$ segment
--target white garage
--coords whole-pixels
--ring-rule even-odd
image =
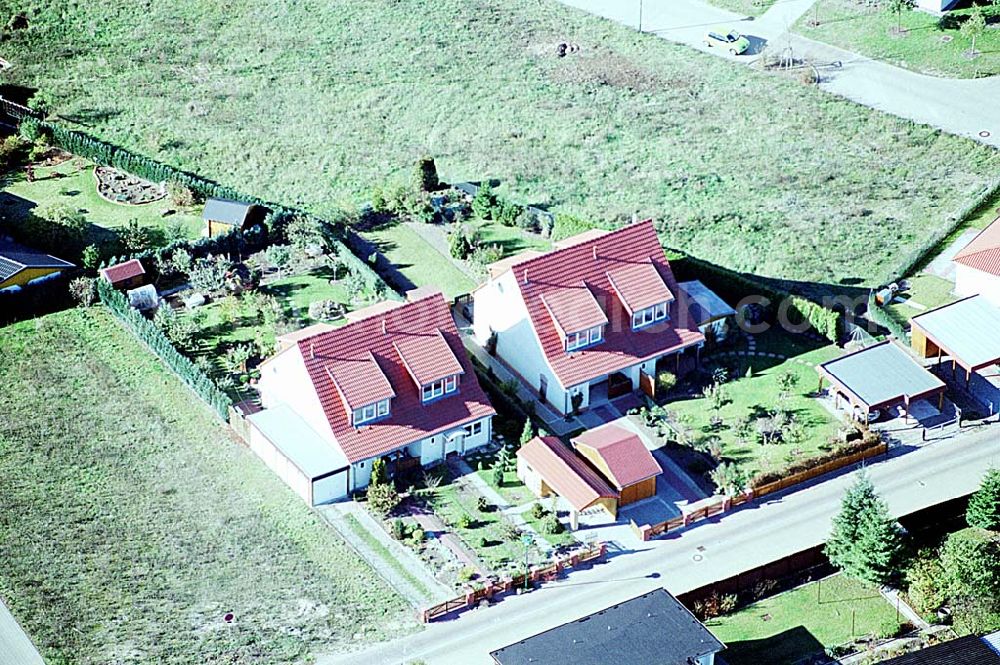
[[[342,451],[331,445],[290,408],[284,404],[248,416],[250,448],[287,484],[311,506],[330,502],[347,497],[349,465]]]

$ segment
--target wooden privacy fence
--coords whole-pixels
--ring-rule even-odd
[[[606,551],[606,543],[599,542],[580,549],[562,557],[558,557],[550,564],[540,567],[531,567],[527,572],[503,578],[497,581],[489,580],[480,588],[469,588],[461,595],[419,611],[418,617],[421,622],[427,623],[454,612],[476,607],[483,601],[495,601],[526,586],[526,575],[528,584],[540,583],[556,579],[563,572],[584,563],[604,558]]]
[[[41,113],[23,105],[14,102],[0,96],[0,113],[18,121],[26,117],[41,118]]]
[[[882,442],[867,449],[826,462],[774,482],[765,484],[733,496],[711,497],[682,508],[682,515],[670,519],[660,523],[640,525],[630,520],[631,528],[637,537],[645,542],[663,534],[722,513],[762,496],[789,488],[817,477],[887,452],[889,444]]]
[[[758,486],[753,489],[754,495],[758,497],[783,490],[825,474],[879,455],[885,454],[888,449],[887,443],[881,442],[873,447],[820,464],[807,470],[776,481]]]

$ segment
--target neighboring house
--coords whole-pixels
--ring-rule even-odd
[[[654,496],[656,492],[656,477],[662,473],[661,467],[637,434],[612,423],[582,433],[571,441],[577,452],[589,462],[617,492],[619,507]]]
[[[658,365],[675,372],[682,354],[691,351],[694,356],[705,340],[685,303],[678,300],[679,288],[650,220],[611,232],[590,231],[557,244],[554,250],[544,254],[532,253],[504,261],[491,268],[489,280],[474,292],[473,329],[477,342],[493,352],[537,392],[539,399],[564,415],[647,386],[652,389]]]
[[[1000,632],[980,637],[970,635],[946,642],[927,647],[921,650],[883,661],[883,665],[1000,665]]]
[[[954,257],[956,286],[955,292],[959,297],[971,296],[980,294],[995,305],[1000,306],[1000,217],[980,233]]]
[[[313,335],[302,334],[280,340],[281,350],[262,364],[258,386],[264,411],[249,416],[251,447],[257,452],[312,505],[338,499],[369,485],[372,461],[384,458],[390,475],[408,468],[434,464],[451,455],[461,455],[490,441],[493,409],[479,385],[442,293],[419,291],[409,293],[406,302],[381,303],[351,315],[347,324],[338,328],[312,327]]]
[[[46,279],[52,278],[67,269],[75,267],[73,264],[48,254],[37,251],[10,241],[0,239],[0,289],[23,286]]]
[[[234,229],[247,230],[256,225],[264,223],[268,209],[259,205],[225,199],[211,198],[206,201],[203,213],[203,219],[206,225],[204,233],[209,237],[217,236],[228,232]]]
[[[725,649],[724,645],[675,598],[664,589],[660,588],[496,650],[490,654],[497,665],[605,665],[613,663],[633,663],[645,665],[715,665],[715,655]]]
[[[613,518],[617,516],[618,493],[607,484],[603,478],[559,439],[553,436],[536,437],[517,450],[517,477],[537,496],[541,498],[553,495],[559,495],[570,504],[570,528],[574,530],[579,527],[579,514],[594,507],[601,507]]]
[[[132,259],[125,262],[113,265],[100,270],[100,276],[114,287],[118,289],[133,289],[143,285],[145,278],[145,271],[141,262],[137,259]]]

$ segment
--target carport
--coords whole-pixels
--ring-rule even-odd
[[[938,410],[943,407],[943,400],[946,387],[942,381],[919,364],[903,349],[889,340],[819,365],[821,391],[825,378],[833,385],[838,406],[840,397],[846,398],[851,405],[861,410],[867,417],[873,409],[886,408],[903,404],[905,418],[909,419],[911,402],[938,395]]]
[[[280,405],[248,416],[250,448],[288,485],[311,506],[329,502],[346,497],[348,493],[348,462],[342,451],[325,440],[288,406]]]
[[[1000,310],[981,295],[975,295],[916,316],[912,318],[912,348],[919,355],[925,358],[937,356],[938,364],[942,363],[946,354],[951,361],[953,376],[957,376],[957,367],[964,369],[966,387],[968,387],[972,374],[980,370],[1000,363]]]

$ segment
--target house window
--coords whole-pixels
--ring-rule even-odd
[[[380,418],[387,416],[389,413],[389,400],[387,399],[353,410],[353,424],[357,425]]]
[[[423,386],[422,391],[422,400],[425,402],[441,397],[443,395],[455,392],[457,388],[457,377],[453,375],[441,380]]]
[[[471,437],[479,435],[482,431],[482,421],[477,421],[477,422],[464,426],[464,430],[467,437]]]
[[[598,343],[603,339],[603,326],[595,326],[595,327],[579,332],[569,334],[566,338],[566,347],[567,351],[571,351]]]
[[[632,329],[638,329],[656,322],[667,319],[667,303],[661,303],[654,306],[640,310],[634,313],[632,317]]]

